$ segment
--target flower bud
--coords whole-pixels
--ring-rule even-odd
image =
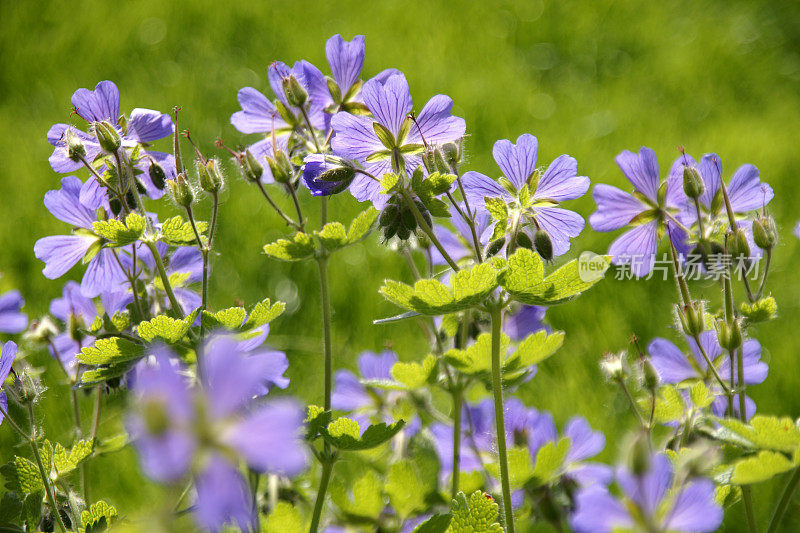
[[[680,306],[676,306],[677,313],[682,327],[686,335],[693,337],[700,334],[705,328],[704,318],[703,315],[704,311],[700,302],[694,301],[690,305]]]
[[[106,152],[113,153],[121,147],[121,138],[115,127],[108,121],[94,122],[94,131],[100,145]]]
[[[757,246],[764,250],[771,250],[777,242],[777,231],[775,226],[774,219],[770,216],[760,216],[754,220],[752,228],[754,241]]]
[[[213,159],[209,159],[204,165],[202,162],[198,162],[199,180],[201,188],[208,193],[217,193],[222,188],[223,180],[217,161]]]
[[[435,149],[428,147],[423,151],[422,156],[423,165],[428,173],[431,174],[437,171],[435,160]]]
[[[267,161],[274,180],[275,182],[285,184],[290,182],[293,174],[293,169],[288,157],[285,152],[281,150],[277,150],[274,158],[267,157]]]
[[[491,242],[487,247],[485,252],[487,257],[492,257],[498,254],[506,243],[505,237],[501,237]]]
[[[109,206],[111,211],[115,217],[119,215],[122,210],[122,206],[121,202],[118,198],[114,197],[109,200]]]
[[[165,171],[162,166],[152,159],[148,172],[150,179],[154,186],[160,190],[164,190],[166,183],[166,175]]]
[[[539,230],[535,232],[534,243],[536,251],[545,261],[550,261],[553,257],[553,245],[550,236],[543,230]]]
[[[734,320],[731,324],[729,324],[723,320],[717,320],[715,326],[718,342],[720,346],[728,350],[736,350],[742,343],[742,335],[741,328],[738,321]]]
[[[452,173],[452,170],[446,161],[440,147],[437,147],[434,151],[434,159],[435,167],[438,172],[442,174],[448,174]]]
[[[176,179],[168,181],[170,195],[173,201],[179,206],[189,208],[194,201],[194,194],[189,184],[183,174],[178,174]]]
[[[642,360],[642,374],[644,387],[652,393],[656,391],[659,381],[659,377],[657,372],[649,359],[646,358]]]
[[[691,166],[683,166],[683,188],[687,197],[694,199],[699,198],[703,193],[705,189],[704,187],[704,183],[697,169]]]
[[[289,104],[296,107],[301,107],[306,102],[308,95],[305,89],[300,84],[293,74],[283,78],[282,79],[282,86],[285,97]]]
[[[515,239],[517,247],[520,247],[528,249],[532,251],[535,251],[534,243],[531,240],[527,233],[523,231],[519,231],[517,234]]]
[[[738,228],[729,240],[729,248],[730,254],[733,259],[744,258],[749,258],[751,253],[750,247],[744,230],[742,228]]]
[[[80,138],[69,128],[64,132],[63,141],[67,150],[68,157],[75,162],[79,162],[86,154],[85,146]]]
[[[600,370],[609,381],[616,381],[625,378],[626,374],[623,362],[624,357],[624,353],[611,354],[613,353],[605,353],[599,364],[600,366]]]
[[[350,185],[355,177],[355,169],[350,162],[336,156],[319,154],[310,154],[304,161],[302,169],[302,181],[314,196],[327,196],[340,193]]]
[[[246,150],[244,154],[238,159],[245,177],[248,181],[255,182],[259,181],[263,174],[263,167],[249,150]]]
[[[452,170],[450,171],[455,171],[461,162],[462,156],[462,148],[460,142],[459,144],[452,142],[448,142],[441,145],[440,149],[445,161]]]

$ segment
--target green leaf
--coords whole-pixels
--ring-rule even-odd
[[[451,189],[452,184],[455,180],[457,176],[450,174],[442,174],[438,172],[434,172],[425,177],[420,166],[412,177],[412,189],[415,194],[433,216],[440,217],[450,217],[448,206],[442,200],[436,197],[445,193]]]
[[[315,438],[323,433],[326,427],[331,423],[332,415],[330,411],[325,411],[323,407],[315,405],[309,405],[307,408],[307,416],[305,420],[307,428],[307,438],[310,440]]]
[[[93,222],[93,230],[97,235],[106,239],[111,246],[115,247],[126,246],[138,240],[143,235],[146,225],[145,219],[136,213],[129,213],[124,222],[116,219],[111,219]]]
[[[75,470],[79,464],[90,456],[93,451],[93,441],[89,440],[79,440],[68,453],[61,444],[57,443],[54,449],[53,459],[53,463],[58,477],[62,477],[67,474]]]
[[[492,263],[486,262],[475,266],[470,269],[457,272],[451,276],[450,287],[434,279],[425,279],[417,281],[413,287],[401,282],[386,280],[380,291],[386,298],[401,307],[427,315],[440,315],[459,311],[475,307],[484,302],[491,293],[497,286],[497,272]]]
[[[201,321],[205,329],[212,329],[217,327],[221,327],[230,330],[235,330],[242,326],[247,315],[246,309],[240,307],[231,307],[214,313],[204,310],[201,312]]]
[[[28,494],[25,498],[21,515],[26,523],[28,531],[38,531],[38,527],[41,520],[41,516],[43,495],[43,491],[39,491],[39,492]]]
[[[380,179],[380,184],[382,189],[382,193],[385,194],[391,193],[396,187],[399,181],[398,175],[394,173],[385,173]]]
[[[452,515],[448,513],[449,514],[437,514],[432,516],[427,520],[416,527],[413,531],[413,533],[442,533],[446,532],[452,520]]]
[[[508,260],[508,268],[498,275],[499,283],[519,302],[530,305],[553,305],[563,303],[575,298],[600,280],[604,271],[586,270],[602,261],[606,268],[610,260],[608,256],[592,256],[594,258],[574,260],[569,262],[545,277],[542,259],[534,252],[525,248],[519,248]]]
[[[325,224],[321,230],[314,232],[317,236],[322,244],[326,249],[332,251],[344,247],[347,243],[347,231],[344,225],[339,222],[332,222]]]
[[[0,472],[6,480],[5,485],[6,489],[20,493],[26,494],[42,492],[43,487],[39,471],[37,465],[23,457],[15,456],[11,461],[0,467]]]
[[[277,301],[273,304],[268,297],[255,305],[251,311],[242,329],[251,329],[260,327],[270,322],[282,314],[285,309],[285,302]]]
[[[676,387],[670,385],[666,385],[659,388],[656,397],[656,402],[654,416],[654,420],[660,423],[669,422],[681,419],[684,413],[686,407],[683,397]],[[651,404],[651,400],[648,398],[642,400],[645,410],[650,409]]]
[[[15,492],[7,491],[2,495],[2,499],[0,499],[0,524],[8,524],[17,523],[23,506],[23,502],[19,495]]]
[[[740,307],[741,312],[746,318],[749,323],[755,323],[768,321],[774,319],[777,315],[777,309],[778,309],[776,301],[773,297],[769,296],[752,303],[743,302]]]
[[[499,506],[489,494],[477,490],[467,498],[462,491],[451,502],[451,509],[452,519],[449,530],[453,533],[503,533],[503,528],[497,521],[499,510]]]
[[[92,505],[81,513],[81,527],[79,531],[89,533],[93,533],[105,530],[115,520],[118,515],[116,508],[108,504],[105,501],[101,500]]]
[[[564,339],[564,332],[558,331],[549,334],[544,329],[527,336],[518,346],[514,353],[505,360],[503,367],[503,372],[505,373],[520,369],[526,370],[544,360],[552,355],[563,345]]]
[[[512,491],[522,488],[534,475],[534,465],[529,450],[525,447],[515,447],[508,449],[507,454],[509,470],[509,484]],[[497,479],[500,479],[500,464],[495,462],[486,465],[487,470]]]
[[[305,533],[307,528],[298,509],[288,502],[283,501],[279,501],[275,507],[270,513],[264,526],[264,533]]]
[[[299,261],[312,257],[316,251],[316,245],[312,236],[298,231],[291,240],[285,239],[280,239],[276,242],[265,245],[264,250],[267,255],[273,258],[285,261]]]
[[[713,397],[704,382],[699,381],[690,388],[690,397],[693,404],[699,409],[705,408],[713,402]]]
[[[83,348],[76,356],[79,362],[88,365],[108,365],[127,362],[143,357],[145,352],[145,346],[117,337],[111,337],[96,340],[94,345]]]
[[[326,250],[333,251],[355,243],[365,238],[372,228],[379,212],[372,207],[356,216],[347,230],[341,222],[331,222],[327,224],[319,231],[314,232]]]
[[[379,211],[374,208],[370,208],[358,215],[351,223],[347,232],[347,243],[352,244],[356,243],[364,239],[372,229],[379,215]]]
[[[464,374],[474,375],[490,371],[491,367],[491,335],[488,333],[481,333],[473,344],[464,350],[452,349],[444,354],[446,361]],[[507,335],[501,334],[500,353],[507,353],[510,341]]]
[[[185,317],[181,319],[170,317],[166,315],[159,315],[150,320],[142,322],[137,326],[137,332],[140,338],[146,342],[153,342],[156,338],[172,344],[177,343],[187,335],[195,320],[199,310],[197,309]]]
[[[186,221],[180,216],[176,216],[165,220],[161,225],[160,232],[158,239],[167,244],[173,246],[184,246],[196,244],[196,237],[190,222]],[[197,222],[197,229],[202,238],[208,229],[208,224],[204,222]]]
[[[506,221],[509,217],[508,208],[504,200],[500,197],[485,197],[485,205],[487,210],[494,220],[499,221]]]
[[[545,484],[558,476],[562,469],[565,460],[571,446],[570,438],[565,437],[560,439],[557,443],[551,441],[542,446],[537,453],[533,475],[539,484]]]
[[[779,451],[793,454],[800,446],[800,431],[790,418],[760,415],[755,415],[748,425],[734,418],[718,419],[717,421],[722,427],[715,433],[715,437],[725,440],[733,440],[750,448]],[[730,439],[732,435],[736,439]]]
[[[44,439],[39,447],[39,452],[42,463],[43,468],[48,477],[51,478],[52,476],[53,456],[54,450],[52,444],[48,439]]]
[[[123,375],[129,371],[140,357],[137,357],[129,361],[115,364],[108,366],[87,370],[81,374],[80,381],[80,387],[84,388],[103,383],[111,379],[117,378]]]
[[[404,519],[411,515],[415,511],[425,510],[425,498],[427,491],[424,485],[419,471],[415,464],[408,460],[404,460],[391,464],[385,488],[391,504],[400,517]]]
[[[421,364],[416,362],[404,363],[406,362],[398,362],[393,365],[391,369],[391,376],[397,381],[401,383],[411,390],[423,387],[435,374],[435,370],[437,366],[437,357],[430,353]]]
[[[347,515],[371,519],[376,519],[384,509],[385,503],[382,494],[382,482],[376,473],[371,470],[355,481],[353,486],[351,498],[346,487],[343,482],[339,481],[331,485],[331,500]]]
[[[405,423],[402,419],[390,425],[382,423],[369,426],[359,438],[360,427],[357,421],[344,417],[340,417],[329,424],[322,432],[323,438],[333,446],[344,451],[354,451],[374,448],[388,441],[401,430]]]
[[[741,485],[756,483],[768,480],[774,476],[787,471],[793,468],[796,465],[781,453],[767,450],[762,450],[756,455],[748,457],[736,463],[733,470],[732,482]]]

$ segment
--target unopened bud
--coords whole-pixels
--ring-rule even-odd
[[[455,171],[460,163],[461,163],[462,153],[461,145],[453,142],[448,142],[443,144],[440,148],[445,160],[451,169]]]
[[[745,232],[742,228],[738,228],[729,240],[729,246],[730,254],[733,259],[744,258],[749,258],[751,253],[749,244]]]
[[[267,161],[274,180],[278,183],[290,183],[293,173],[292,166],[285,152],[281,150],[277,150],[274,158],[267,157]]]
[[[715,326],[718,342],[720,346],[728,350],[736,350],[742,343],[742,335],[741,328],[738,321],[734,321],[730,324],[729,324],[723,320],[717,320]]]
[[[697,169],[691,166],[683,166],[683,188],[687,197],[694,199],[699,198],[703,193],[705,189],[704,187],[704,183]]]
[[[599,363],[601,371],[609,381],[616,381],[620,379],[624,379],[626,372],[623,363],[624,354],[620,353],[614,354],[610,353],[606,353]]]
[[[435,167],[438,172],[442,174],[448,174],[452,172],[452,171],[445,159],[441,149],[437,147],[434,151],[434,159]]]
[[[249,150],[246,150],[243,156],[242,155],[239,159],[240,164],[245,177],[248,181],[255,182],[259,181],[263,173],[263,167]]]
[[[164,190],[166,183],[166,175],[165,171],[162,166],[155,161],[151,160],[151,163],[148,172],[150,179],[154,186],[160,190]]]
[[[492,257],[498,254],[506,243],[505,237],[501,237],[493,241],[487,246],[486,251],[486,257]]]
[[[209,159],[204,165],[202,162],[198,162],[199,180],[201,188],[208,193],[214,193],[219,192],[222,187],[223,180],[217,161],[213,159]]]
[[[752,228],[753,232],[753,238],[756,245],[763,250],[771,250],[777,242],[777,231],[775,226],[774,219],[770,216],[760,216],[754,220]]]
[[[523,231],[519,231],[516,236],[516,246],[524,248],[534,251],[535,250],[534,245],[527,233]]]
[[[108,121],[94,122],[94,131],[100,145],[106,152],[113,153],[121,147],[121,138],[115,127]]]
[[[85,147],[81,139],[68,127],[64,133],[63,140],[67,150],[68,157],[73,161],[78,162],[86,155]]]
[[[168,181],[169,186],[170,196],[177,205],[183,207],[190,207],[194,200],[194,194],[189,184],[182,173],[177,175],[176,179]]]
[[[552,241],[548,233],[543,230],[539,230],[535,232],[534,243],[536,251],[545,261],[550,261],[553,257],[553,246]]]
[[[676,306],[678,316],[680,320],[682,328],[687,336],[694,337],[699,334],[705,329],[705,325],[703,313],[704,313],[702,305],[698,302],[692,302],[688,305],[680,306]]]
[[[644,358],[641,363],[642,365],[643,386],[652,393],[656,391],[659,381],[659,377],[655,368],[649,358]]]
[[[306,102],[308,95],[305,89],[300,84],[293,74],[289,76],[282,78],[282,86],[284,94],[289,104],[296,107],[301,107]]]

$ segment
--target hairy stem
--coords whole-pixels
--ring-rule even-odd
[[[28,411],[30,419],[31,434],[29,439],[29,443],[32,449],[35,460],[38,467],[47,498],[51,507],[60,531],[66,532],[67,529],[59,512],[53,490],[49,480],[49,473],[45,472],[43,464],[36,441],[36,433],[35,420],[33,406],[33,401],[28,402]]]
[[[411,210],[418,224],[423,231],[454,271],[458,271],[460,270],[458,266],[445,249],[421,213],[408,192],[402,189],[401,188],[402,195],[406,203]]]
[[[152,254],[156,268],[160,277],[171,306],[173,310],[180,318],[184,318],[183,310],[175,295],[164,266],[163,261],[155,243],[149,241],[145,241]]]

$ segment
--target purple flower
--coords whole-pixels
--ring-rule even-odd
[[[504,331],[512,340],[521,341],[529,335],[537,331],[549,329],[543,322],[547,308],[542,306],[522,305],[518,311],[507,316],[504,325]]]
[[[578,198],[587,192],[590,183],[587,177],[577,175],[577,161],[568,155],[561,155],[551,163],[541,176],[536,166],[538,151],[538,140],[532,134],[522,134],[515,145],[508,140],[499,140],[494,144],[493,155],[504,176],[500,183],[483,174],[474,171],[466,172],[462,179],[467,197],[471,206],[485,207],[485,198],[501,198],[508,204],[511,216],[522,217],[538,231],[546,231],[552,242],[554,256],[562,255],[570,249],[570,239],[578,236],[585,226],[585,220],[575,212],[558,207],[561,202]]]
[[[483,455],[491,451],[494,440],[494,427],[493,402],[490,398],[475,405],[464,404],[462,411],[462,433],[460,441],[460,471],[466,473],[482,470],[484,462]],[[453,426],[439,422],[435,422],[429,427],[434,438],[434,443],[440,463],[440,475],[444,480],[453,473],[453,452],[454,430]]]
[[[616,239],[611,245],[608,253],[613,256],[614,264],[629,264],[631,272],[638,277],[648,274],[653,268],[658,238],[666,231],[679,252],[687,251],[684,244],[687,236],[676,222],[683,223],[687,208],[686,198],[683,192],[681,175],[676,170],[677,161],[664,185],[660,182],[658,163],[654,151],[643,146],[638,154],[626,150],[617,156],[616,161],[623,173],[635,189],[632,194],[607,184],[597,184],[592,193],[598,208],[589,218],[593,230],[604,232],[613,231],[629,225],[634,227]]]
[[[81,197],[83,183],[76,176],[67,176],[61,180],[62,189],[49,191],[45,195],[44,203],[48,210],[58,219],[77,228],[71,235],[43,237],[34,244],[34,255],[45,263],[43,274],[49,279],[58,279],[85,257],[90,248],[98,241],[98,237],[91,232],[93,222],[97,220],[96,210],[103,200],[101,190],[96,190],[94,195]],[[85,296],[94,297],[103,292],[121,291],[121,285],[127,281],[124,272],[114,256],[115,250],[104,248],[90,259],[81,284],[81,290]],[[120,254],[121,260],[125,254]]]
[[[326,56],[330,66],[334,81],[338,87],[342,97],[346,97],[359,79],[365,58],[365,40],[363,35],[357,35],[349,42],[344,40],[341,35],[337,34],[329,39],[326,44]]]
[[[26,314],[21,312],[21,308],[24,306],[25,302],[19,291],[15,290],[11,290],[0,295],[0,332],[11,334],[20,333],[26,329],[28,322],[28,318]]]
[[[270,401],[254,401],[274,385],[286,386],[282,374],[287,366],[274,353],[242,351],[237,340],[227,335],[213,335],[204,349],[203,388],[192,388],[184,376],[182,367],[167,349],[158,350],[139,364],[132,386],[137,406],[129,417],[128,427],[135,440],[143,468],[149,477],[164,482],[178,481],[190,471],[195,472],[198,497],[196,517],[200,524],[215,532],[225,523],[250,523],[252,512],[249,491],[228,455],[231,450],[237,452],[252,469],[294,477],[305,469],[306,458],[301,441],[303,413],[293,400],[283,398]],[[210,460],[194,462],[195,452],[202,448],[210,452]]]
[[[0,389],[11,372],[13,363],[16,357],[17,351],[17,345],[12,341],[7,341],[0,350]],[[4,390],[0,390],[0,407],[2,410],[0,413],[0,424],[2,423],[8,410],[8,404],[6,392]]]
[[[465,259],[474,258],[474,241],[469,223],[456,211],[450,220],[456,232],[440,224],[435,224],[432,228],[445,249],[452,259],[458,262]],[[474,223],[477,237],[483,247],[487,244],[491,233],[490,228],[491,218],[486,210],[474,210]],[[428,247],[432,265],[444,265],[448,263],[434,245]],[[466,214],[466,206],[462,202],[460,209]]]
[[[723,510],[715,501],[715,485],[707,479],[697,479],[681,483],[674,474],[671,462],[664,455],[656,455],[651,458],[649,469],[638,477],[622,467],[617,473],[617,481],[623,493],[622,499],[611,495],[605,487],[596,485],[580,490],[576,497],[576,508],[571,518],[571,526],[579,533],[604,533],[624,529],[701,533],[714,531],[722,524]]]
[[[648,349],[653,364],[661,380],[667,383],[676,384],[689,379],[700,379],[706,381],[717,393],[721,392],[716,381],[709,371],[708,366],[702,354],[700,347],[715,365],[718,374],[730,385],[730,358],[720,345],[714,331],[705,331],[700,334],[700,346],[692,339],[687,337],[686,342],[689,346],[691,355],[687,356],[671,341],[661,338],[656,338],[649,344]],[[766,379],[768,372],[768,365],[761,360],[761,345],[756,339],[746,339],[743,344],[743,369],[744,381],[746,385],[760,384]],[[716,416],[723,416],[727,410],[727,399],[723,396],[717,396],[712,405],[712,410]],[[756,410],[755,404],[749,397],[745,396],[747,419],[751,418]],[[739,409],[738,394],[734,402],[734,415],[738,415]],[[735,365],[733,383],[738,385],[738,371]]]
[[[73,380],[77,379],[79,365],[75,356],[85,347],[90,346],[94,341],[94,337],[86,336],[80,339],[73,338],[72,329],[73,321],[85,328],[91,325],[97,315],[97,310],[94,303],[91,299],[84,296],[78,283],[74,281],[68,281],[62,291],[62,297],[52,300],[50,306],[50,313],[67,325],[67,331],[55,336],[49,346],[50,353],[61,365],[68,377]]]
[[[135,146],[145,144],[172,135],[174,126],[170,116],[153,110],[137,108],[132,111],[124,126],[120,125],[119,94],[117,86],[111,80],[98,83],[94,91],[82,88],[77,90],[72,97],[72,103],[77,114],[89,123],[107,121],[118,130],[126,155]],[[67,129],[82,142],[86,151],[85,160],[90,163],[103,151],[94,136],[67,124],[55,124],[47,133],[48,140],[55,148],[49,160],[54,171],[61,173],[73,172],[83,167],[83,163],[70,159],[65,141]],[[151,158],[165,166],[174,166],[172,156],[166,153],[148,150],[141,150],[139,159],[133,163],[143,172],[138,177],[142,182],[151,198],[156,199],[163,195],[163,190],[158,189],[150,180],[148,173]]]
[[[355,175],[346,162],[335,156],[324,154],[311,154],[305,158],[302,170],[302,178],[305,185],[311,192],[313,196],[327,196],[339,193],[346,189],[352,181]],[[339,180],[324,180],[319,178],[323,173],[336,170],[342,173],[343,179]]]
[[[410,175],[422,162],[421,155],[425,145],[436,145],[458,140],[464,135],[466,128],[464,119],[450,115],[453,101],[446,95],[437,95],[430,99],[414,122],[409,116],[413,105],[405,75],[392,72],[371,79],[364,84],[361,95],[372,117],[339,112],[330,119],[334,134],[331,144],[334,154],[356,161],[377,178],[388,172],[405,172]],[[371,200],[378,208],[386,204],[386,197],[381,195],[379,183],[368,176],[359,174],[355,178],[350,188],[352,194],[360,201]],[[382,138],[375,132],[382,131]]]

